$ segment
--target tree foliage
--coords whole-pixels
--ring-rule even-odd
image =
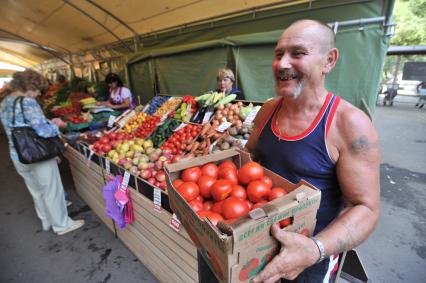
[[[426,0],[396,0],[393,15],[393,19],[396,24],[395,33],[391,40],[391,45],[399,45],[403,46],[416,45],[426,45]]]

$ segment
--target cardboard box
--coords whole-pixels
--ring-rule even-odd
[[[260,208],[253,210],[245,217],[234,222],[230,226],[220,222],[216,228],[209,220],[202,221],[172,185],[173,180],[179,177],[181,171],[186,168],[194,166],[199,166],[209,162],[219,163],[224,160],[231,159],[239,168],[251,160],[248,153],[231,149],[214,154],[172,164],[166,166],[166,174],[170,206],[177,215],[193,241],[213,271],[220,282],[246,282],[257,274],[280,250],[279,244],[270,234],[270,228],[272,224],[292,216],[292,224],[284,229],[289,231],[298,232],[307,235],[312,235],[316,222],[316,213],[319,207],[321,195],[320,191],[306,182],[302,181],[297,184],[293,184],[269,170],[265,169],[265,175],[271,177],[275,187],[280,186],[287,190],[289,194],[283,197],[276,199]]]

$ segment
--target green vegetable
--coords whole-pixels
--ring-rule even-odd
[[[237,95],[235,94],[231,94],[227,96],[226,96],[220,100],[215,104],[215,108],[216,107],[220,105],[224,105],[231,102],[236,99]]]

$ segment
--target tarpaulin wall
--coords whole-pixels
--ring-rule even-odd
[[[295,20],[306,18],[316,19],[328,23],[383,16],[388,1],[351,1],[352,5],[345,1],[315,1],[313,9],[299,9],[295,7],[285,13],[278,13],[249,21],[241,21],[227,22],[208,29],[183,34],[167,35],[156,39],[157,44],[152,40],[147,41],[143,52],[130,58],[127,65],[131,88],[136,95],[140,96],[142,104],[148,101],[157,93],[166,93],[179,95],[186,94],[199,95],[216,87],[215,75],[218,68],[226,66],[234,70],[237,77],[237,85],[244,93],[247,99],[263,101],[275,95],[271,66],[275,44],[283,29]],[[341,96],[362,109],[374,110],[380,76],[389,39],[384,36],[383,26],[376,24],[368,25],[339,28],[337,34],[337,45],[340,51],[340,58],[335,70],[328,76],[326,84],[329,90]],[[162,46],[174,46],[168,48]]]

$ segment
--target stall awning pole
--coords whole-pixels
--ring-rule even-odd
[[[364,25],[371,24],[375,24],[379,23],[384,24],[385,18],[384,16],[380,16],[382,17],[363,18],[355,20],[344,21],[329,23],[327,24],[335,31],[333,32],[337,33],[338,28],[343,27],[355,26],[359,26],[361,30],[362,29]]]

